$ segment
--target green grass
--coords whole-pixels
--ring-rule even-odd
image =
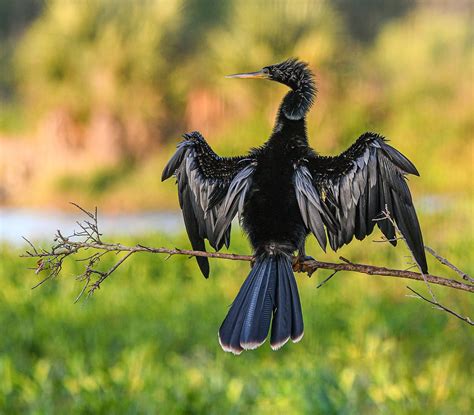
[[[139,253],[114,273],[92,299],[72,304],[81,287],[72,277],[79,269],[79,264],[69,261],[61,278],[34,290],[29,289],[39,278],[25,268],[33,261],[18,259],[19,250],[5,246],[1,253],[0,328],[0,414],[48,414],[57,413],[82,414],[190,414],[291,413],[332,414],[468,414],[474,403],[472,380],[474,355],[472,327],[407,295],[406,281],[341,273],[319,290],[316,283],[329,274],[321,270],[310,279],[303,275],[297,277],[302,300],[305,323],[305,336],[299,344],[289,344],[276,353],[266,343],[259,349],[237,357],[223,352],[218,345],[217,330],[248,271],[248,263],[213,260],[210,280],[202,278],[194,261],[175,256],[166,261],[160,256]],[[405,251],[367,241],[343,250],[339,253],[356,261],[403,267]],[[450,258],[467,271],[473,271],[468,265],[473,246],[472,234],[467,240],[447,232]],[[469,294],[441,288],[436,290],[442,300],[462,313],[473,311]],[[121,242],[188,247],[185,238],[160,235]],[[235,232],[232,251],[248,252],[246,241]],[[429,225],[437,219],[425,220],[428,236],[437,230]],[[432,271],[441,274],[445,270],[431,261]],[[410,282],[411,286],[423,291],[424,285]],[[312,244],[309,252],[318,252]]]

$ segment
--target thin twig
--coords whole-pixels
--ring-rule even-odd
[[[330,280],[335,274],[339,272],[337,269],[336,271],[332,272],[329,276],[320,283],[318,285],[316,288],[318,289],[320,288]]]
[[[415,254],[409,246],[405,238],[401,232],[393,218],[391,216],[387,206],[385,206],[385,209],[382,213],[385,218],[392,224],[396,232],[401,236],[410,252],[412,258],[419,270],[431,297],[431,300],[430,300],[416,292],[408,286],[408,288],[422,299],[434,305],[439,309],[449,313],[450,314],[469,324],[474,325],[469,317],[463,317],[458,313],[446,306],[440,303],[437,298],[432,289],[429,278],[423,271],[421,267],[418,263],[415,258]],[[444,258],[443,258],[438,255],[431,249],[427,249],[426,245],[424,248],[441,262],[453,269],[454,266],[447,261],[443,262]],[[461,272],[460,270],[457,271]]]
[[[101,283],[111,274],[127,259],[133,254],[138,251],[130,251],[111,268],[105,273],[103,273],[99,279],[93,284],[89,292],[89,295],[92,295],[95,290],[100,288]]]
[[[453,315],[469,324],[474,326],[474,322],[468,317],[467,316],[463,316],[439,303],[439,302],[431,300],[427,298],[410,287],[408,285],[407,288],[415,294],[415,298],[418,298],[423,300],[435,306],[435,308],[440,309]]]
[[[345,258],[341,256],[340,255],[339,259],[350,265],[354,265],[352,262]]]
[[[410,253],[412,259],[418,268],[421,274],[429,292],[431,297],[432,297],[433,301],[438,302],[438,301],[427,279],[425,274],[417,262],[414,254],[403,235],[394,219],[392,218],[387,205],[385,205],[385,210],[382,211],[382,216],[391,223],[395,230],[396,234],[401,235],[400,237],[402,238]]]
[[[69,203],[77,208],[92,219],[94,219],[94,215],[74,202],[69,202]],[[97,212],[97,207],[96,209],[96,214]]]
[[[34,253],[36,254],[38,253],[36,248],[31,241],[29,241],[26,237],[22,236],[22,240],[23,238],[32,248]]]
[[[461,276],[461,278],[471,283],[474,283],[474,278],[470,277],[467,273],[465,273],[458,268],[445,258],[440,255],[435,251],[431,248],[425,245],[424,247],[426,251],[436,258],[439,262],[448,267],[454,271]]]

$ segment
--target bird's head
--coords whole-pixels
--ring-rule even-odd
[[[282,83],[295,90],[301,88],[302,84],[311,81],[314,87],[313,75],[306,62],[301,61],[295,58],[290,58],[280,63],[263,67],[261,70],[253,72],[235,74],[225,76],[229,78],[260,79],[266,79]]]
[[[275,81],[284,84],[293,90],[286,96],[282,106],[282,109],[287,117],[291,119],[301,119],[313,103],[316,92],[316,88],[313,74],[309,68],[307,63],[294,58],[290,58],[280,63],[263,67],[261,70],[255,72],[241,73],[226,76],[228,78],[265,79]]]

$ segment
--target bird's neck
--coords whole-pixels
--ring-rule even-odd
[[[312,87],[305,90],[304,88],[298,89],[294,89],[288,92],[282,101],[278,111],[271,139],[272,142],[285,141],[290,145],[303,146],[307,146],[306,121],[306,115],[312,104],[314,99],[315,90],[311,83]]]
[[[314,101],[316,93],[316,90],[312,76],[309,74],[305,74],[299,82],[295,85],[292,88],[284,97],[280,106],[279,115],[292,121],[304,119],[307,113],[311,107]]]
[[[268,143],[271,145],[276,145],[278,148],[282,146],[286,148],[307,147],[308,143],[306,129],[306,122],[305,118],[297,119],[294,120],[287,118],[280,108],[273,130],[273,131]]]
[[[270,143],[285,143],[285,147],[294,148],[306,147],[308,144],[306,130],[306,115],[313,103],[316,95],[316,89],[312,73],[306,69],[296,75],[287,82],[283,82],[292,89],[286,94],[281,103],[279,108],[272,135],[270,139]]]

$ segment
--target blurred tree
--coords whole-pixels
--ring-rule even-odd
[[[296,3],[285,1],[275,1],[267,3],[257,2],[234,2],[228,26],[218,28],[210,33],[208,37],[211,59],[209,59],[211,65],[215,62],[212,72],[220,74],[238,71],[255,70],[265,65],[272,64],[292,56],[299,56],[313,64],[317,63],[318,72],[338,74],[336,70],[330,71],[348,60],[349,56],[345,51],[347,47],[344,41],[344,31],[338,18],[326,2],[311,0],[304,0]],[[281,97],[281,90],[266,88],[266,84],[261,82],[249,83],[234,82],[225,88],[229,100],[247,101],[239,106],[248,110],[255,107],[273,112]],[[216,87],[221,87],[221,82],[215,82]],[[269,106],[268,102],[274,104]]]
[[[216,5],[208,0],[173,0],[165,3],[153,1],[136,2],[132,1],[93,0],[86,2],[66,2],[52,0],[41,16],[28,31],[16,53],[22,92],[28,106],[35,109],[39,118],[52,111],[60,111],[76,124],[86,126],[111,123],[117,126],[106,130],[120,132],[120,138],[113,140],[123,147],[123,152],[138,155],[146,153],[155,142],[177,134],[187,127],[183,123],[188,104],[187,99],[195,88],[212,90],[221,85],[215,79],[228,71],[250,67],[257,68],[298,53],[304,54],[307,60],[318,61],[321,67],[333,62],[336,55],[348,56],[339,52],[344,42],[337,42],[338,20],[326,3],[313,0],[300,1],[297,6],[287,1],[277,1],[270,3],[229,1]],[[237,106],[242,99],[239,93],[230,97]],[[258,85],[254,90],[258,93],[263,90]]]
[[[0,100],[6,100],[13,97],[15,89],[15,83],[12,59],[14,47],[19,38],[28,25],[40,14],[43,6],[43,1],[39,0],[28,0],[18,1],[0,0],[0,66],[2,69],[0,72]]]
[[[45,113],[59,109],[66,112],[77,124],[88,125],[101,114],[119,124],[125,138],[123,151],[138,155],[146,152],[156,141],[183,129],[183,119],[187,92],[199,74],[199,62],[195,62],[192,58],[205,51],[205,36],[211,28],[223,22],[228,9],[227,2],[212,8],[208,0],[173,0],[165,2],[147,1],[138,3],[134,1],[93,0],[86,2],[65,2],[53,0],[40,18],[32,26],[23,40],[17,52],[17,61],[22,91],[28,105],[36,109],[38,117],[44,117]]]
[[[49,177],[69,174],[78,183],[86,165],[93,177],[104,164],[107,180],[97,181],[122,186],[117,192],[127,196],[146,178],[152,177],[161,162],[158,143],[174,142],[184,130],[200,129],[217,149],[227,154],[238,153],[264,141],[270,130],[276,109],[286,88],[269,88],[266,82],[243,82],[224,80],[224,74],[256,69],[294,55],[310,62],[317,78],[318,100],[308,119],[308,133],[321,153],[336,153],[365,130],[375,129],[393,138],[406,138],[405,150],[412,145],[427,151],[434,137],[445,139],[436,150],[446,168],[450,157],[441,157],[454,142],[466,141],[472,134],[472,39],[467,2],[456,2],[456,7],[439,0],[433,0],[410,11],[414,2],[407,0],[393,1],[299,0],[239,1],[213,2],[209,0],[129,0],[47,1],[36,19],[32,20],[42,2],[31,0],[12,2],[0,0],[0,86],[23,99],[15,106],[0,105],[0,132],[21,130],[7,127],[12,124],[30,127],[25,136],[37,137],[42,156],[36,147],[26,163],[28,171],[45,173],[39,165],[55,166]],[[468,180],[469,170],[459,168],[457,174],[465,174],[456,183],[460,189]],[[3,63],[13,48],[16,73]],[[434,174],[432,190],[444,187],[442,175]],[[133,164],[133,160],[150,155],[150,163]],[[10,49],[2,47],[2,39],[13,39]],[[11,175],[16,178],[16,163],[11,162]],[[16,154],[27,154],[24,148],[17,147]],[[82,189],[90,189],[90,182],[86,180]],[[134,177],[128,185],[123,176]],[[22,32],[25,22],[33,22]]]
[[[202,43],[207,32],[217,26],[222,26],[226,24],[232,4],[230,1],[224,2],[216,2],[212,0],[183,0],[180,8],[181,10],[179,28],[171,39],[167,47],[166,51],[162,51],[173,61],[178,62],[184,58],[198,54],[203,52]]]
[[[439,191],[473,188],[472,171],[472,134],[474,123],[474,86],[473,82],[474,66],[473,48],[474,30],[470,14],[440,13],[427,9],[421,9],[402,20],[387,26],[380,35],[361,69],[364,73],[364,90],[376,90],[378,111],[387,130],[396,136],[403,137],[405,148],[411,147],[411,151],[431,155],[419,171],[429,176],[432,185]],[[470,153],[471,160],[460,161],[460,148],[467,159]],[[438,174],[442,170],[449,171],[449,175]],[[374,77],[374,68],[378,69]]]
[[[416,0],[361,0],[357,1],[345,0],[334,0],[333,4],[338,11],[343,17],[349,33],[356,39],[362,42],[368,42],[373,41],[379,32],[388,21],[403,16],[416,5]]]
[[[118,140],[124,151],[139,154],[153,143],[151,137],[160,136],[160,127],[169,112],[176,111],[177,103],[171,100],[164,103],[163,98],[170,87],[169,78],[172,65],[161,52],[179,22],[179,1],[157,2],[147,1],[138,3],[130,0],[118,2],[110,0],[95,0],[86,2],[73,2],[51,1],[44,13],[32,26],[21,43],[17,53],[17,60],[22,90],[28,105],[36,110],[38,117],[58,109],[67,114],[78,124],[89,125],[97,118],[116,124],[121,135],[126,140]]]
[[[40,14],[44,3],[42,0],[25,0],[14,2],[7,0],[0,0],[0,38],[4,39],[12,36],[16,36],[20,35],[29,23]]]

